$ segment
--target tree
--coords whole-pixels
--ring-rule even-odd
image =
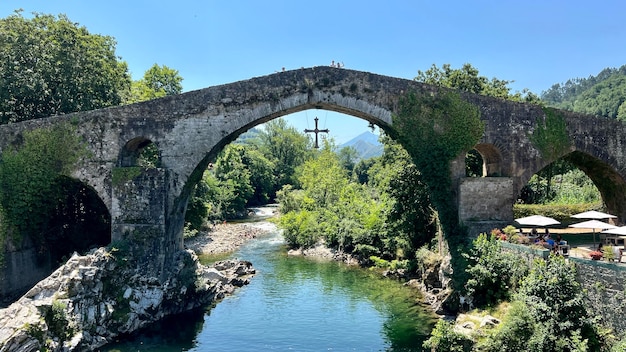
[[[358,159],[358,153],[355,148],[351,146],[347,146],[340,149],[338,153],[339,159],[345,169],[352,173],[354,169],[356,163]]]
[[[473,93],[505,99],[535,103],[539,103],[539,97],[526,89],[511,95],[508,85],[514,82],[495,78],[489,79],[483,76],[479,76],[479,70],[467,62],[461,69],[452,69],[450,64],[443,64],[441,68],[437,67],[434,63],[428,70],[424,71],[418,70],[418,74],[414,80],[428,84],[441,86]]]
[[[427,188],[422,179],[420,173],[411,160],[410,156],[402,146],[387,136],[383,136],[382,141],[384,145],[384,153],[371,168],[369,172],[370,184],[378,190],[385,205],[385,215],[386,231],[381,234],[384,243],[383,252],[393,259],[399,256],[406,258],[413,259],[417,249],[432,239],[435,232],[434,226],[431,222],[432,208]]]
[[[218,190],[219,200],[222,204],[222,211],[224,216],[228,218],[236,217],[237,215],[245,212],[245,207],[248,201],[254,192],[250,182],[250,172],[243,162],[243,155],[244,153],[242,145],[230,144],[221,152],[215,164],[213,172],[215,177],[218,181]]]
[[[164,65],[160,66],[155,63],[152,67],[145,72],[143,78],[137,81],[133,81],[131,87],[131,94],[125,103],[132,103],[150,100],[166,96],[178,94],[182,93],[182,84],[183,78],[180,76],[178,71]]]
[[[86,186],[68,177],[78,161],[88,152],[74,126],[62,124],[49,129],[41,129],[25,132],[22,145],[3,151],[0,160],[0,214],[2,218],[1,244],[8,236],[17,243],[23,238],[28,237],[32,240],[42,260],[46,256],[54,262],[75,250],[82,251],[95,244],[104,245],[110,241],[110,222],[106,208]],[[89,236],[84,235],[87,226]]]
[[[84,27],[72,22],[64,15],[54,16],[35,13],[32,19],[25,19],[19,10],[16,13],[0,21],[0,96],[0,123],[16,122],[72,112],[91,110],[120,104],[124,95],[129,91],[131,82],[126,63],[120,62],[115,54],[115,41],[112,37],[92,34]]]
[[[288,125],[284,119],[275,119],[265,124],[265,128],[259,131],[256,143],[265,156],[275,165],[274,174],[274,189],[271,195],[271,199],[275,197],[275,192],[283,186],[289,184],[298,186],[298,180],[295,172],[298,167],[303,164],[310,154],[310,142],[306,135],[299,132],[293,127]]]
[[[276,166],[257,149],[247,145],[243,145],[242,161],[245,166],[250,172],[250,183],[253,190],[253,195],[247,200],[247,205],[262,205],[267,204],[270,200],[270,196],[274,189],[274,178],[273,171]]]

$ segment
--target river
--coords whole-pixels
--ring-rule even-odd
[[[234,253],[233,257],[251,261],[258,272],[250,283],[209,309],[195,311],[170,318],[119,343],[105,347],[100,351],[238,351],[420,351],[422,342],[426,339],[434,323],[434,318],[420,302],[414,291],[395,281],[383,278],[373,272],[334,262],[323,262],[287,255],[282,236],[276,231],[249,242]]]

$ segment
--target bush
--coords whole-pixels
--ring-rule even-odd
[[[423,343],[423,347],[429,349],[433,352],[468,352],[472,350],[474,343],[470,338],[454,330],[454,324],[440,319],[436,324],[428,340]]]
[[[528,350],[537,351],[581,351],[586,350],[599,351],[604,343],[592,318],[587,311],[582,288],[576,277],[576,271],[574,265],[565,261],[565,259],[559,256],[552,255],[548,260],[536,260],[528,276],[522,280],[519,290],[515,297],[528,311],[532,320],[536,323],[532,337],[528,342]]]
[[[539,204],[514,204],[513,210],[514,214],[514,218],[519,218],[539,214],[553,218],[563,223],[568,223],[572,221],[571,215],[590,210],[602,210],[602,203],[584,203],[580,204],[551,204],[547,205]]]
[[[500,243],[494,235],[488,236],[482,233],[473,243],[473,247],[470,251],[470,255],[465,255],[469,261],[468,269],[466,270],[470,277],[465,286],[468,294],[473,297],[473,301],[476,306],[494,305],[500,301],[508,299],[515,290],[520,279],[525,276],[528,271],[527,264],[518,256],[512,253],[502,251]]]

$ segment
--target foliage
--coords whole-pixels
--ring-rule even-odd
[[[358,152],[354,147],[348,146],[340,149],[337,153],[341,164],[351,175],[358,159]]]
[[[125,62],[119,62],[115,54],[115,41],[112,37],[92,34],[84,27],[72,22],[64,15],[54,16],[35,13],[31,19],[24,18],[19,10],[16,13],[0,20],[0,69],[0,118],[0,123],[14,122],[79,111],[85,111],[120,104],[123,95],[130,89],[130,79]]]
[[[274,198],[275,192],[283,186],[289,184],[299,187],[297,176],[295,171],[310,156],[310,141],[306,136],[287,124],[286,120],[278,118],[265,124],[264,129],[260,130],[257,137],[251,143],[256,146],[263,154],[274,166],[273,172],[274,178],[274,189],[270,194],[270,198]]]
[[[535,260],[529,275],[523,279],[515,299],[525,306],[531,318],[535,323],[532,336],[527,341],[528,351],[542,351],[599,350],[602,344],[600,335],[593,320],[587,311],[584,299],[584,294],[579,283],[576,278],[576,271],[574,265],[565,261],[561,256],[551,256],[549,260]]]
[[[313,245],[318,239],[323,238],[327,246],[361,255],[366,259],[380,250],[380,235],[383,231],[382,206],[371,198],[371,193],[362,185],[350,182],[347,173],[341,164],[330,143],[326,141],[316,157],[305,162],[299,175],[299,182],[302,186],[302,192],[288,187],[279,193],[283,215],[279,224],[283,229],[290,245],[294,247],[305,247]]]
[[[320,237],[321,233],[319,231],[320,217],[317,212],[302,210],[297,212],[289,212],[281,216],[278,223],[283,230],[283,235],[288,245],[292,247],[298,247],[307,248],[316,244]]]
[[[141,174],[143,167],[118,167],[112,169],[112,179],[111,181],[113,185],[117,186],[129,181],[135,178]]]
[[[410,267],[408,260],[413,259],[418,248],[428,242],[433,236],[434,228],[430,221],[432,212],[427,192],[418,172],[406,152],[389,138],[384,137],[385,151],[382,157],[376,159],[371,167],[367,170],[369,183],[363,184],[353,181],[328,140],[313,158],[304,163],[298,174],[302,190],[297,190],[289,186],[279,192],[277,197],[281,204],[282,217],[279,225],[284,229],[290,245],[294,247],[306,247],[314,244],[314,240],[322,239],[327,246],[354,254],[364,262],[377,262],[386,266]]]
[[[201,230],[207,220],[216,220],[237,218],[246,213],[246,206],[264,204],[269,200],[269,194],[272,190],[272,164],[257,151],[249,145],[235,144],[230,144],[219,154],[215,164],[205,171],[201,180],[196,186],[189,201],[187,211],[185,216],[190,230]]]
[[[473,299],[475,306],[493,305],[503,300],[507,300],[517,287],[519,281],[527,272],[527,265],[515,254],[501,250],[501,245],[494,235],[481,234],[474,242],[469,254],[467,256],[469,263],[467,270],[469,274],[470,278],[465,285],[466,290]]]
[[[571,215],[590,210],[595,210],[602,211],[602,203],[579,203],[577,204],[550,204],[546,205],[538,204],[514,204],[513,208],[514,218],[519,218],[533,215],[540,214],[554,218],[562,223],[566,223],[572,220]]]
[[[472,148],[466,155],[465,161],[466,165],[466,177],[483,177],[483,161],[482,157],[478,151]]]
[[[626,93],[626,65],[619,68],[605,68],[598,75],[585,78],[579,78],[571,79],[564,83],[560,84],[556,84],[546,91],[542,92],[541,99],[546,102],[549,106],[584,113],[626,120],[626,104],[623,98]]]
[[[70,175],[78,160],[87,154],[86,147],[73,126],[66,124],[61,124],[49,129],[39,129],[24,133],[22,146],[16,148],[5,150],[1,156],[0,163],[0,210],[2,214],[4,235],[10,234],[14,235],[16,240],[28,235],[32,238],[37,246],[45,246],[45,234],[51,217],[59,203],[64,199],[61,175]]]
[[[256,148],[248,147],[244,145],[242,157],[242,162],[250,172],[250,184],[253,189],[253,193],[247,201],[247,205],[261,205],[266,204],[270,201],[275,185],[273,172],[276,166]]]
[[[429,339],[424,342],[423,347],[433,352],[467,352],[472,351],[474,344],[472,340],[461,333],[454,330],[454,324],[441,319],[437,321]]]
[[[51,305],[46,311],[44,315],[44,318],[49,330],[52,334],[54,336],[58,338],[62,341],[67,341],[74,334],[74,330],[69,323],[66,312],[67,306],[66,304],[58,300],[54,300]]]
[[[520,201],[529,204],[565,204],[588,203],[601,203],[602,199],[599,190],[593,182],[584,172],[562,159],[560,159],[546,167],[536,174],[532,176],[528,183],[523,188],[520,193]]]
[[[565,120],[562,115],[552,108],[543,108],[545,118],[543,122],[538,122],[537,126],[530,137],[530,139],[533,144],[540,152],[543,158],[550,161],[555,160],[566,153],[571,145]]]
[[[421,93],[410,92],[400,100],[398,114],[394,116],[393,131],[398,141],[407,150],[429,189],[431,200],[444,220],[444,227],[449,235],[454,235],[457,231],[457,222],[456,207],[452,202],[450,195],[452,185],[449,173],[449,163],[463,153],[473,148],[482,136],[484,129],[484,124],[480,119],[480,114],[477,107],[467,102],[463,101],[459,95],[451,92],[440,92],[436,95]]]
[[[216,208],[220,210],[221,216],[228,218],[236,217],[238,213],[245,212],[245,206],[248,199],[253,195],[253,191],[250,181],[250,171],[243,163],[243,146],[233,144],[225,148],[220,154],[213,168],[209,173],[218,181],[214,183],[216,186],[213,191],[216,196],[214,203]]]
[[[124,101],[128,104],[155,99],[171,95],[180,94],[182,91],[182,84],[183,78],[180,76],[178,71],[163,65],[163,66],[155,64],[145,72],[143,78],[137,81],[132,81],[130,96]]]
[[[443,64],[441,68],[437,67],[434,63],[427,71],[418,70],[418,75],[414,80],[425,83],[456,89],[463,91],[505,99],[538,103],[539,99],[536,95],[526,89],[522,93],[518,92],[511,94],[508,85],[514,81],[501,80],[496,78],[489,79],[483,76],[479,76],[479,70],[467,62],[461,69],[452,69],[450,64]]]
[[[481,341],[478,345],[478,349],[487,352],[509,352],[528,351],[527,343],[533,335],[536,328],[536,323],[526,306],[520,302],[517,301],[512,303],[509,310],[500,325],[494,333],[485,340]]]
[[[611,351],[612,352],[621,352],[626,351],[626,337],[622,337],[622,339],[612,346]]]
[[[379,191],[381,200],[385,205],[386,232],[382,233],[383,251],[389,259],[395,257],[398,253],[402,253],[402,257],[413,259],[416,250],[431,240],[435,231],[435,226],[431,219],[433,212],[428,192],[421,175],[408,154],[400,145],[388,137],[384,135],[381,139],[384,145],[383,154],[369,170],[371,175],[370,185]]]

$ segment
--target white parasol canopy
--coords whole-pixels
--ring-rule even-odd
[[[560,224],[560,222],[550,217],[539,215],[531,215],[533,216],[524,217],[516,219],[515,220],[518,224],[528,226],[536,226],[543,227],[553,225]]]
[[[626,235],[626,226],[621,226],[623,227],[618,227],[609,229],[604,231],[601,232],[607,234],[620,235]]]
[[[582,222],[569,225],[569,227],[575,228],[579,228],[592,229],[593,235],[593,244],[595,248],[595,230],[598,229],[602,230],[611,229],[617,228],[617,226],[609,224],[608,223],[597,220],[593,219],[595,220],[590,220]]]
[[[583,219],[601,219],[616,218],[616,216],[614,215],[609,214],[591,210],[593,211],[588,211],[577,214],[571,216],[572,218]]]

